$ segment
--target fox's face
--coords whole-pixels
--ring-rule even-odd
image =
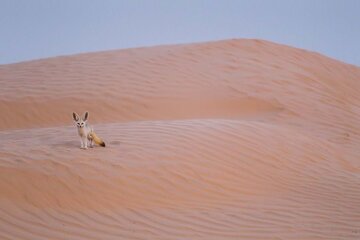
[[[85,112],[83,117],[81,119],[77,113],[73,112],[73,118],[77,127],[80,128],[82,128],[86,126],[88,118],[88,112]]]
[[[76,122],[77,127],[79,128],[83,128],[85,126],[85,122],[84,121],[80,119],[80,120]]]

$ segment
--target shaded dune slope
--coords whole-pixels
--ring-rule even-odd
[[[0,66],[0,203],[0,239],[356,239],[360,238],[360,199],[359,126],[359,98],[360,69],[328,58],[319,54],[259,40],[231,40],[218,42],[133,49],[75,55]],[[80,150],[77,134],[71,123],[71,112],[90,110],[90,119],[99,135],[105,139],[108,147]]]

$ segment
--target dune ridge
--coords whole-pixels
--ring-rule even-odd
[[[334,60],[313,52],[259,40],[228,40],[215,42],[121,50],[65,56],[0,66],[0,213],[0,239],[356,239],[360,238],[359,143],[359,102],[360,68]],[[81,113],[86,110],[90,111],[90,119],[99,135],[105,140],[107,147],[81,150],[75,127],[71,125],[71,111]]]

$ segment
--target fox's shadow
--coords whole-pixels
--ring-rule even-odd
[[[52,147],[67,148],[79,148],[80,146],[80,141],[72,140],[70,141],[63,141],[59,143],[53,144],[51,144]],[[119,141],[115,141],[117,140],[108,142],[106,142],[106,147],[109,147],[109,145],[113,145],[114,146],[119,145],[122,143]],[[94,147],[101,147],[96,145],[95,145]]]
[[[78,147],[80,146],[80,142],[78,141],[72,140],[74,141],[64,141],[59,143],[53,144],[51,145],[55,147],[57,146],[58,147],[65,147],[69,148]]]

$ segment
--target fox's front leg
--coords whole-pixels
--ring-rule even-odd
[[[87,149],[88,141],[87,143],[87,138],[85,137],[86,138],[81,138],[81,149]]]
[[[87,149],[88,147],[88,140],[86,136],[84,139],[84,149]]]

